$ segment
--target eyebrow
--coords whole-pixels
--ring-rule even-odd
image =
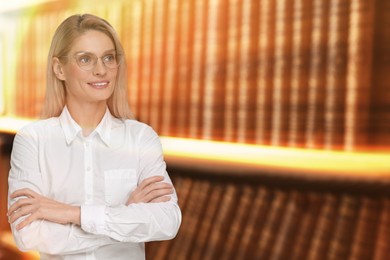
[[[77,51],[79,52],[75,52],[74,55],[79,54],[93,54],[97,56],[95,53],[86,51]],[[109,49],[111,50],[106,50],[108,51],[103,52],[103,56],[104,55],[108,53],[115,52],[117,51],[114,49]]]

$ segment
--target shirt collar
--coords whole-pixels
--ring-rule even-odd
[[[106,112],[98,126],[96,127],[94,131],[98,134],[103,142],[108,146],[110,145],[111,134],[112,124],[113,118],[108,108],[106,108]]]
[[[72,143],[75,138],[76,138],[78,134],[81,134],[82,129],[74,120],[70,114],[66,106],[65,106],[59,118],[60,123],[64,132],[65,137],[67,144]],[[112,122],[112,116],[108,108],[106,108],[106,111],[101,121],[95,129],[91,134],[97,133],[100,137],[103,142],[108,146],[110,145],[111,130]]]

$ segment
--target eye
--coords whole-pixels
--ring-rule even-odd
[[[79,64],[86,65],[90,63],[91,63],[92,59],[93,58],[89,55],[85,54],[81,55],[77,58]]]
[[[104,64],[105,63],[110,63],[108,64],[113,63],[116,61],[115,55],[113,54],[109,54],[103,57]]]

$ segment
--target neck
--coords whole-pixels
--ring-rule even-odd
[[[67,102],[67,107],[73,119],[79,124],[82,129],[84,136],[87,136],[95,129],[102,119],[106,111],[106,102],[88,103],[84,103],[82,104]]]

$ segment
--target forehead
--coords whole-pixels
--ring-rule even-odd
[[[75,40],[70,51],[71,53],[82,52],[80,51],[94,53],[98,55],[103,53],[109,50],[115,49],[114,43],[112,41],[107,35],[99,31],[95,30],[89,30],[81,35],[77,38]]]

